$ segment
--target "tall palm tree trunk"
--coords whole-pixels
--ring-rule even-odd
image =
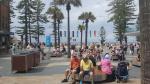
[[[60,22],[58,20],[58,46],[60,49]]]
[[[81,29],[80,33],[81,31],[81,42],[80,45],[82,49],[82,42],[83,30]]]
[[[69,12],[71,8],[70,4],[69,2],[66,6],[68,17],[68,57],[69,59],[71,54],[70,53],[70,12]]]
[[[141,59],[142,63],[141,67],[142,79],[141,84],[150,84],[150,64],[149,66],[150,62],[150,36],[149,38],[150,32],[149,26],[150,20],[150,0],[139,0],[140,12],[140,29],[141,35],[140,33],[141,39],[141,53],[142,61]]]
[[[87,20],[85,21],[86,25],[86,29],[85,42],[85,46],[87,46],[88,33],[88,24],[89,20]]]

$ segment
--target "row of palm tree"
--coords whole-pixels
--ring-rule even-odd
[[[82,0],[53,0],[53,4],[55,5],[54,9],[54,10],[51,10],[52,9],[51,7],[49,8],[47,13],[51,14],[53,15],[54,25],[54,29],[55,43],[55,48],[57,47],[56,36],[57,38],[56,33],[56,21],[61,22],[60,20],[64,19],[62,18],[59,20],[56,19],[56,17],[57,15],[55,14],[59,14],[55,11],[53,11],[56,10],[57,10],[56,5],[64,5],[66,6],[67,14],[68,18],[67,16],[68,22],[67,28],[68,32],[68,42],[67,40],[68,44],[68,57],[70,57],[70,15],[71,5],[75,7],[79,7],[82,6],[81,1]],[[87,41],[88,33],[87,35],[88,31],[88,25],[89,21],[94,22],[94,20],[97,18],[91,13],[93,12],[83,12],[78,18],[79,20],[83,20],[85,23],[85,27],[84,26],[84,24],[78,26],[79,30],[80,28],[81,34],[81,48],[82,46],[82,32],[84,28],[87,30],[86,31],[85,40],[85,44],[87,47]],[[60,45],[60,37],[58,41],[59,41],[59,47]],[[58,38],[59,36],[59,28],[58,29]],[[59,23],[58,26],[59,27]]]
[[[64,15],[63,14],[59,8],[55,6],[51,7],[49,7],[48,11],[47,9],[47,14],[53,15],[51,17],[53,20],[54,31],[54,35],[55,39],[54,37],[55,41],[55,45],[54,43],[55,49],[57,48],[57,43],[60,48],[60,30],[59,32],[60,28],[60,24],[62,20],[63,18],[64,20]],[[58,38],[58,43],[57,40],[57,36]]]
[[[79,20],[83,20],[85,23],[85,28],[86,26],[85,30],[86,28],[85,39],[85,46],[87,46],[87,42],[88,38],[87,39],[88,35],[88,27],[89,21],[94,22],[96,18],[92,13],[93,12],[83,12],[78,18]]]
[[[67,27],[68,33],[68,57],[70,57],[70,15],[71,5],[73,5],[75,7],[79,7],[83,4],[81,4],[81,0],[53,0],[55,4],[60,5],[65,5],[66,7],[67,13],[68,19],[67,17],[68,21],[68,27],[67,25],[68,29]]]

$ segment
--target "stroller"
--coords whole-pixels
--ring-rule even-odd
[[[116,74],[117,83],[121,82],[119,81],[127,82],[128,80],[128,69],[129,63],[125,62],[119,62],[117,67]]]

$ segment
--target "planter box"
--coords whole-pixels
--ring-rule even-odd
[[[23,71],[27,72],[27,71],[32,69],[32,67],[35,67],[39,65],[40,61],[40,53],[37,51],[31,51],[33,52],[29,52],[25,54],[18,54],[14,55],[11,57],[12,71]]]

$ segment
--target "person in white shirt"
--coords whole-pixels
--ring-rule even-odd
[[[11,51],[12,55],[15,55],[16,49],[16,45],[14,43],[11,48]]]

